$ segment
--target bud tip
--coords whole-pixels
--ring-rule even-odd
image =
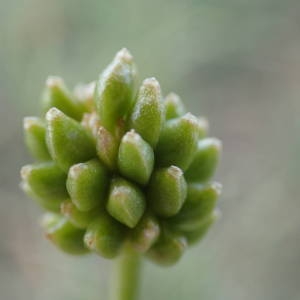
[[[63,79],[61,77],[57,76],[49,76],[46,80],[46,86],[50,88],[56,87],[62,85],[63,83]]]
[[[126,133],[123,137],[123,141],[129,142],[132,141],[137,141],[139,138],[139,136],[134,129],[132,129]]]
[[[199,124],[199,120],[196,116],[189,112],[185,114],[182,118],[184,120],[190,123],[191,124]]]
[[[25,130],[27,130],[31,128],[33,125],[34,127],[34,125],[38,119],[37,117],[25,117],[23,121],[23,125]]]
[[[175,177],[179,177],[183,175],[183,173],[181,169],[173,165],[169,167],[168,172],[171,176]]]
[[[142,82],[142,86],[144,86],[144,88],[152,89],[158,91],[160,91],[160,85],[158,81],[155,77],[152,77],[144,79],[143,84]]]
[[[51,107],[53,108],[50,108],[47,112],[45,117],[47,121],[49,121],[53,120],[62,115],[62,112],[58,109],[55,107]]]
[[[25,180],[26,180],[29,175],[31,170],[31,166],[30,165],[26,165],[22,167],[20,172],[21,176],[22,179]]]
[[[167,101],[167,99],[171,99],[177,101],[175,100],[179,100],[180,97],[175,93],[174,92],[170,92],[165,98]]]
[[[84,163],[79,163],[77,164],[76,164],[70,167],[69,172],[69,176],[72,178],[76,178],[85,167]]]
[[[132,55],[130,53],[127,48],[122,48],[116,55],[116,59],[120,60],[126,63],[131,63],[133,59]]]
[[[222,148],[222,143],[219,139],[215,138],[207,138],[203,140],[201,140],[198,142],[205,146],[211,146],[215,148],[218,152],[221,152]]]

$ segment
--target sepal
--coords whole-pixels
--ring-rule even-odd
[[[185,176],[188,182],[198,182],[205,181],[211,178],[214,173],[218,163],[222,148],[222,145],[221,141],[215,138],[207,138],[199,141],[197,146],[197,150],[194,158],[189,168],[185,173]]]
[[[85,245],[91,250],[106,258],[113,258],[117,256],[120,251],[125,238],[124,226],[105,213],[103,213],[90,224],[87,229],[84,238]]]
[[[128,181],[121,178],[116,178],[112,180],[106,208],[110,215],[123,224],[131,228],[135,227],[145,211],[146,203],[144,195],[139,187]]]
[[[131,130],[124,135],[121,141],[119,149],[118,158],[118,166],[121,174],[125,177],[132,180],[137,183],[144,185],[148,182],[154,167],[154,155],[153,151],[151,147],[147,142],[142,139],[140,135],[133,130]]]
[[[44,92],[42,96],[42,107],[45,114],[50,108],[54,107],[60,110],[70,117],[74,119],[79,121],[83,115],[83,111],[81,105],[76,101],[71,93],[67,88],[62,78],[55,76],[49,76],[46,81],[46,86]]]
[[[59,215],[47,213],[42,220],[42,224],[44,228],[46,237],[57,247],[61,250],[69,254],[77,255],[84,254],[89,252],[83,243],[83,239],[85,231],[77,228],[72,225],[67,219]]]
[[[183,116],[179,118],[173,119],[166,121],[164,126],[155,152],[158,165],[165,167],[172,165],[178,166],[180,168],[184,171],[188,168],[192,161],[196,153],[197,148],[197,144],[200,137],[204,136],[206,131],[206,125],[199,119],[190,113],[188,113]]]
[[[46,127],[44,122],[40,118],[36,117],[26,117],[23,122],[24,128],[24,133],[25,143],[30,153],[36,160],[41,161],[47,161],[51,160],[51,157],[48,150],[46,143]]]
[[[149,204],[152,208],[154,212],[161,216],[166,217],[170,217],[177,214],[181,208],[185,200],[187,193],[187,187],[186,182],[184,178],[182,170],[175,166],[170,166],[172,167],[159,169],[154,172],[151,178],[148,189],[147,198]]]
[[[66,173],[71,166],[77,163],[86,161],[96,156],[95,145],[91,135],[88,132],[81,124],[67,116],[56,108],[51,108],[46,115],[46,122],[47,126],[46,137],[48,148],[52,158]]]
[[[162,103],[160,86],[158,82],[155,78],[149,78],[144,80],[138,94],[136,103],[133,109],[130,119],[130,127],[134,129],[138,133],[142,136],[142,138],[154,148],[158,141],[164,120],[164,108]]]
[[[108,173],[104,165],[97,159],[92,160],[74,165],[69,169],[66,185],[70,196],[72,201],[75,205],[80,211],[86,212],[98,206],[104,207],[106,199],[109,181]]]
[[[165,97],[164,101],[165,115],[166,120],[167,120],[180,117],[186,113],[186,110],[183,103],[178,95],[174,93],[170,93]]]
[[[44,209],[54,211],[59,211],[60,203],[64,200],[68,198],[68,195],[65,184],[66,178],[66,174],[53,162],[45,162],[37,164],[23,166],[21,170],[21,175],[22,181],[21,186],[26,193],[31,197],[35,199]]]
[[[130,238],[131,244],[136,251],[143,253],[147,252],[151,247],[158,239],[160,234],[160,226],[158,220],[155,216],[155,215],[149,212],[146,212],[143,216],[139,222],[135,227],[130,233]]]
[[[61,214],[65,216],[74,226],[82,229],[86,229],[91,222],[98,216],[103,212],[103,211],[104,210],[99,207],[97,207],[89,211],[82,211],[78,210],[78,209],[71,200],[66,200],[61,203]]]
[[[114,132],[117,122],[127,114],[132,105],[134,89],[135,79],[136,74],[132,56],[127,49],[123,49],[117,53],[112,63],[104,70],[96,84],[95,95],[96,108],[103,125],[108,131]]]

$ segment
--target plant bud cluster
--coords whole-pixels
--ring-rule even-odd
[[[60,77],[48,77],[42,98],[43,112],[42,117],[25,117],[24,122],[25,142],[36,163],[24,166],[21,171],[23,190],[47,211],[43,219],[43,224],[47,238],[66,253],[77,254],[93,252],[107,258],[115,258],[125,243],[159,264],[170,265],[178,261],[188,246],[194,244],[200,240],[217,217],[215,206],[221,189],[221,185],[211,180],[219,159],[222,144],[218,139],[207,137],[207,121],[186,112],[181,99],[173,92],[163,98],[158,81],[154,78],[145,79],[137,90],[136,68],[131,55],[126,49],[122,49],[94,83],[78,85],[71,93]]]

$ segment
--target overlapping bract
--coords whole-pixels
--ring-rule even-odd
[[[137,251],[143,253],[152,260],[163,265],[174,264],[182,255],[186,248],[200,240],[217,217],[215,207],[220,191],[220,184],[210,181],[218,162],[221,148],[221,142],[214,138],[207,138],[207,121],[186,112],[183,104],[178,96],[172,92],[163,99],[158,81],[154,78],[149,78],[143,81],[139,89],[136,88],[136,70],[131,54],[124,48],[115,57],[113,61],[102,73],[97,81],[86,85],[77,86],[73,94],[67,89],[62,79],[55,77],[48,78],[42,100],[44,114],[41,118],[33,117],[25,118],[24,125],[26,145],[37,163],[25,166],[21,169],[22,185],[25,192],[36,200],[41,207],[48,211],[45,215],[43,223],[47,237],[63,251],[74,254],[80,254],[93,251],[108,259],[117,256],[124,243],[129,244]]]

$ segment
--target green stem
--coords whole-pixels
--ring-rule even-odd
[[[116,260],[115,265],[113,270],[111,286],[111,300],[136,300],[137,298],[139,284],[140,274],[141,259],[141,255],[135,251],[129,246],[125,246],[120,256]]]

